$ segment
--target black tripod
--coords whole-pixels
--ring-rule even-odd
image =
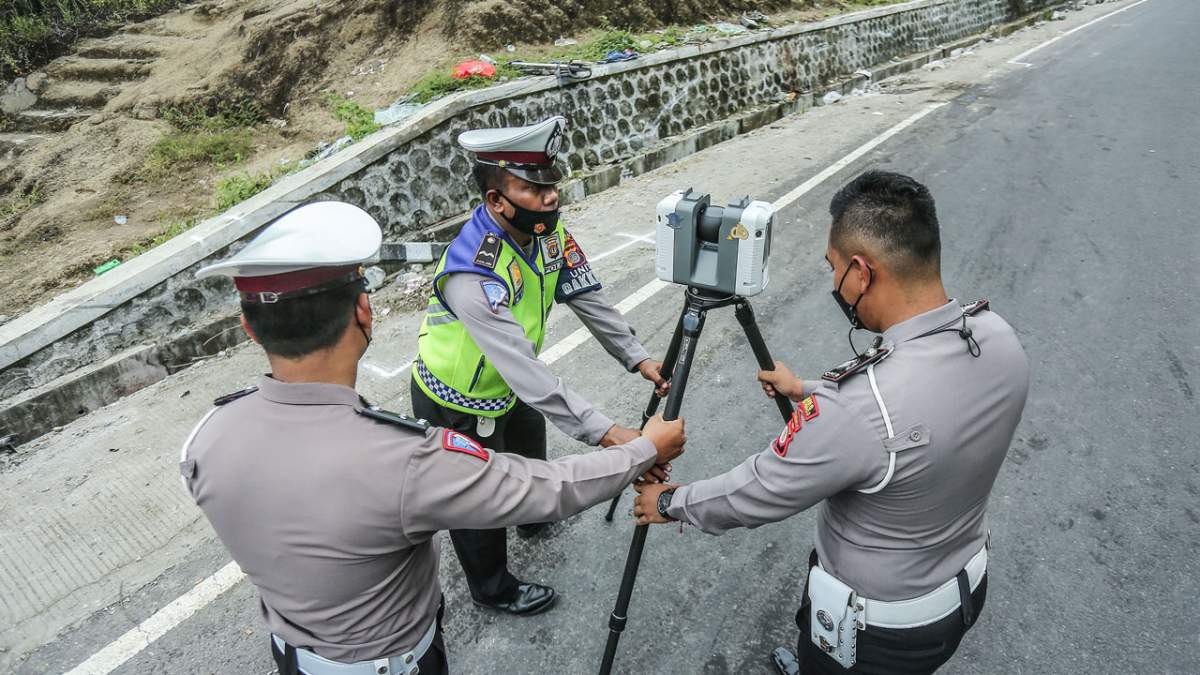
[[[754,312],[747,299],[688,287],[685,293],[685,305],[664,359],[662,376],[671,382],[663,418],[669,421],[678,418],[697,343],[709,310],[734,305],[736,317],[746,335],[760,368],[772,371],[774,364],[755,320]],[[618,642],[627,622],[627,613],[649,525],[636,526],[627,558],[616,605],[609,619],[610,630],[600,671],[601,675],[608,675],[611,671]],[[790,401],[784,396],[776,395],[774,399],[785,422],[792,416],[793,408]],[[643,414],[643,425],[656,413],[660,398],[653,394]],[[621,495],[617,494],[611,503],[605,520],[611,521]]]

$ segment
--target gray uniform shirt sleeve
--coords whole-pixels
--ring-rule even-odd
[[[526,336],[522,327],[505,304],[493,312],[479,282],[490,280],[486,276],[468,273],[455,273],[447,276],[442,289],[443,295],[455,316],[462,322],[473,340],[520,399],[543,414],[558,428],[570,437],[596,446],[613,425],[612,420],[593,408],[590,403],[569,389],[534,352],[534,345]]]
[[[582,293],[569,300],[567,304],[591,333],[609,354],[620,362],[627,371],[633,372],[639,363],[649,358],[648,353],[634,335],[629,325],[624,318],[609,302],[601,290]]]
[[[804,423],[787,444],[782,456],[777,450],[786,430],[764,450],[724,474],[677,488],[668,511],[671,517],[690,523],[710,534],[719,534],[736,527],[753,528],[790,517],[845,489],[869,487],[872,479],[878,481],[887,457],[882,441],[867,424],[863,412],[843,402],[836,389],[819,388],[812,394],[818,405],[818,415]]]
[[[655,446],[643,436],[629,443],[582,455],[573,455],[549,461],[529,459],[513,454],[488,451],[486,460],[472,454],[444,449],[440,428],[432,428],[428,442],[412,455],[404,475],[401,509],[401,523],[406,535],[413,540],[420,540],[439,530],[454,529],[487,529],[539,522],[558,521],[610,498],[647,470],[656,460]]]

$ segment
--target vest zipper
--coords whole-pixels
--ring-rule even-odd
[[[486,356],[481,355],[478,362],[477,367],[472,378],[468,389],[468,393],[474,390],[481,376],[485,363]]]

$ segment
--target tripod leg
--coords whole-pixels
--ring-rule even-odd
[[[753,310],[747,299],[739,299],[735,304],[735,315],[742,327],[751,346],[759,366],[763,370],[774,370],[774,361],[771,356],[756,322]],[[776,395],[773,399],[785,421],[789,420],[793,413],[793,406],[786,396]]]
[[[683,331],[683,316],[686,308],[681,314],[663,362],[663,367],[661,373],[664,379],[670,381],[674,367],[674,363],[678,353]],[[658,395],[653,393],[643,413],[642,420],[642,428],[655,413],[661,400]],[[612,499],[607,512],[604,518],[606,522],[612,522],[615,511],[618,506],[622,493],[618,492]]]
[[[610,633],[607,641],[600,671],[601,675],[609,675],[614,661],[618,642],[626,624],[628,609],[649,526],[641,525],[636,527],[628,554],[615,608],[610,616],[609,623]],[[688,303],[681,318],[682,335],[673,372],[671,388],[667,398],[664,419],[670,421],[678,418],[689,373],[694,357],[696,345],[705,320],[705,311]]]

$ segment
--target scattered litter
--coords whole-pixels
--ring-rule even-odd
[[[180,394],[180,398],[182,398],[186,397],[190,394],[190,390],[186,390]]]
[[[415,95],[409,94],[399,99],[387,108],[375,111],[374,116],[374,120],[376,124],[383,126],[391,125],[414,114],[425,106],[415,101]]]
[[[121,263],[119,259],[113,259],[93,269],[95,276],[99,276],[118,267]]]
[[[459,63],[454,67],[451,74],[454,79],[460,80],[475,77],[493,78],[496,74],[496,67],[491,63],[474,59]]]
[[[640,56],[638,52],[632,49],[625,49],[624,51],[616,50],[608,52],[603,59],[600,60],[599,63],[611,63],[628,61],[636,59]]]
[[[367,292],[373,292],[378,291],[383,285],[387,276],[385,271],[381,268],[377,266],[366,267],[363,273],[367,283]]]
[[[654,44],[651,40],[640,40],[637,44],[638,48],[643,52],[648,51],[653,48]]]
[[[128,216],[124,215],[116,215],[113,219],[117,225],[125,225],[128,221]]]
[[[751,30],[759,28],[762,23],[766,23],[768,20],[765,15],[758,11],[752,11],[754,12],[743,13],[739,19],[739,23],[743,26]]]
[[[959,58],[964,54],[965,50],[962,48],[957,48],[952,50],[950,54],[950,58],[955,59]]]
[[[872,79],[873,77],[872,72],[864,69],[859,70],[855,71],[854,75],[864,77],[867,79]]]
[[[391,312],[391,308],[389,307],[385,307],[380,310],[380,315],[384,317],[388,316]]]
[[[883,116],[884,114],[885,113],[878,111],[871,113],[876,116]]]
[[[353,138],[348,135],[336,139],[333,143],[323,142],[319,143],[311,156],[300,163],[300,168],[304,168],[314,163],[322,160],[335,154],[353,143]]]
[[[287,119],[268,117],[266,121],[269,125],[278,129],[282,129],[287,127],[288,123]]]
[[[1066,13],[1060,10],[1055,10],[1051,16],[1051,20],[1058,21],[1065,20],[1067,17]]]
[[[570,38],[566,38],[560,37],[554,41],[554,46],[558,47],[562,47],[575,45],[579,44],[577,40]]]
[[[933,60],[921,67],[929,71],[940,70],[946,68],[946,65],[943,60]]]
[[[834,91],[830,91],[823,96],[822,99],[824,105],[829,105],[837,102],[842,100],[843,96],[838,92]]]
[[[514,53],[516,50],[515,46],[510,43],[505,45],[505,50],[510,53]]]
[[[745,26],[732,24],[727,22],[718,22],[713,24],[713,27],[719,32],[725,34],[739,34],[748,32],[748,30]]]
[[[113,453],[115,453],[119,451],[121,449],[117,448],[110,448],[109,447],[108,452]]]

